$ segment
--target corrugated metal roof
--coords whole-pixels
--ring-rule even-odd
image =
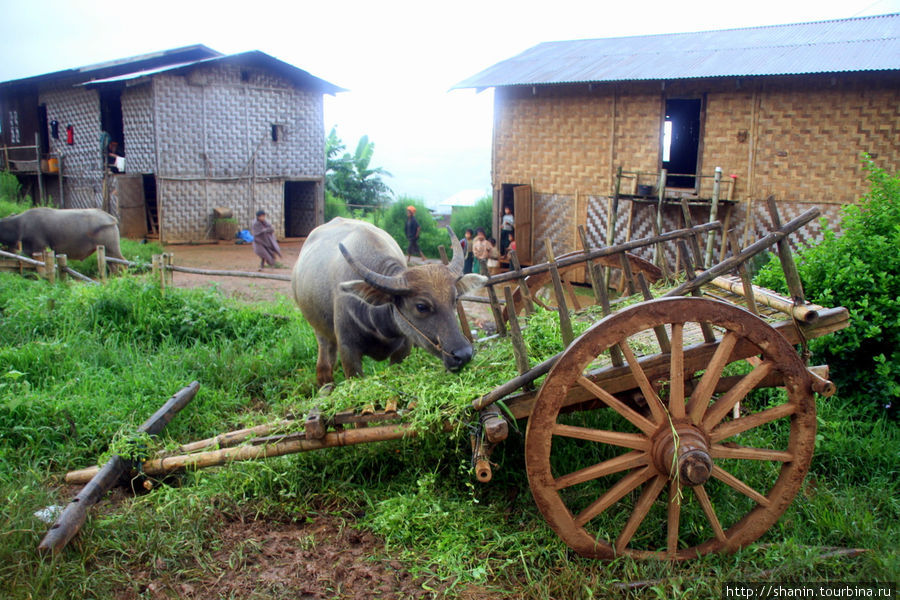
[[[346,90],[294,66],[279,60],[261,51],[251,51],[232,55],[222,55],[189,62],[167,65],[156,68],[132,72],[101,79],[96,79],[84,82],[80,85],[88,87],[132,80],[160,73],[189,69],[200,65],[221,62],[231,62],[250,65],[255,64],[276,71],[298,85],[312,86],[324,93],[335,94]]]
[[[504,86],[613,81],[794,74],[900,69],[900,13],[886,15],[785,25],[671,34],[550,42],[542,43],[514,57],[499,63],[457,84],[454,88],[482,88]]]

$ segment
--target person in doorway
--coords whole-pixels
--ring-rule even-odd
[[[462,239],[461,242],[465,257],[463,271],[464,274],[473,273],[474,254],[473,252],[474,236],[474,232],[470,227],[465,230],[463,241]]]
[[[480,227],[476,229],[475,235],[475,239],[473,243],[474,265],[474,272],[478,273],[482,272],[480,266],[482,261],[486,261],[490,252],[490,245],[486,237],[484,229]],[[482,273],[483,275],[487,275],[489,273]]]
[[[110,171],[114,173],[118,173],[120,172],[116,164],[118,158],[123,156],[121,152],[118,148],[118,142],[114,141],[110,141],[107,147],[107,164]]]
[[[514,230],[514,216],[511,208],[508,206],[504,208],[504,214],[501,220],[501,228],[500,253],[505,255],[510,242],[510,238]]]
[[[251,233],[253,236],[253,248],[256,255],[260,257],[260,265],[259,270],[261,271],[267,264],[275,268],[283,268],[282,264],[275,259],[282,258],[280,248],[274,234],[274,228],[266,219],[266,214],[264,210],[259,210],[256,214],[256,219],[251,227]]]
[[[418,240],[421,232],[421,228],[415,217],[416,210],[415,206],[409,205],[406,210],[407,214],[407,218],[405,226],[405,234],[408,240],[407,257],[407,263],[411,265],[411,255],[418,254],[421,258],[424,264],[427,260],[418,245]]]
[[[514,233],[509,234],[509,244],[506,252],[501,259],[504,263],[505,262],[509,263],[509,269],[512,270],[512,266],[510,257],[510,253],[516,251],[516,244],[515,240]]]

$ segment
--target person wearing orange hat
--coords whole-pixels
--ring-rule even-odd
[[[418,254],[424,263],[427,260],[418,245],[418,241],[421,230],[421,228],[415,217],[416,207],[409,204],[406,209],[407,214],[407,218],[405,226],[405,233],[408,240],[407,257],[408,265],[413,254]]]

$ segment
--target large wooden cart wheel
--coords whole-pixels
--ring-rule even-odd
[[[556,310],[557,304],[554,294],[551,273],[549,270],[525,277],[524,283],[536,304],[550,310]],[[592,303],[591,299],[583,296],[579,298],[575,293],[575,289],[571,283],[573,279],[580,281],[585,280],[586,263],[580,262],[559,268],[569,309],[578,310],[587,303]],[[634,278],[641,272],[649,283],[655,282],[663,276],[659,267],[648,261],[630,253],[625,253]],[[616,255],[597,258],[594,263],[611,269],[610,281],[619,282],[622,270],[621,259]],[[526,303],[520,286],[516,286],[513,293],[513,300],[516,314],[521,314]],[[556,259],[560,260],[584,253],[579,251],[562,255]],[[502,316],[505,321],[508,317],[508,308],[504,306]]]
[[[606,559],[621,554],[682,560],[717,551],[733,551],[757,539],[777,521],[797,493],[808,470],[815,443],[815,405],[808,371],[788,341],[762,320],[744,310],[722,302],[700,298],[674,298],[649,301],[604,318],[572,343],[546,377],[527,425],[526,462],[530,486],[539,509],[557,534],[580,555]],[[616,345],[625,359],[623,367],[602,366],[601,353]],[[693,341],[700,322],[712,325],[718,339],[713,343]],[[670,351],[662,352],[653,332],[663,326],[671,340]],[[747,398],[751,389],[783,384],[785,392],[773,391]],[[734,419],[733,407],[742,400],[741,415]]]

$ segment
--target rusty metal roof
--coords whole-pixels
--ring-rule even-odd
[[[483,88],[504,86],[616,81],[801,74],[881,70],[900,70],[900,13],[885,15],[783,25],[686,33],[550,42],[542,43],[456,84],[454,88]]]

